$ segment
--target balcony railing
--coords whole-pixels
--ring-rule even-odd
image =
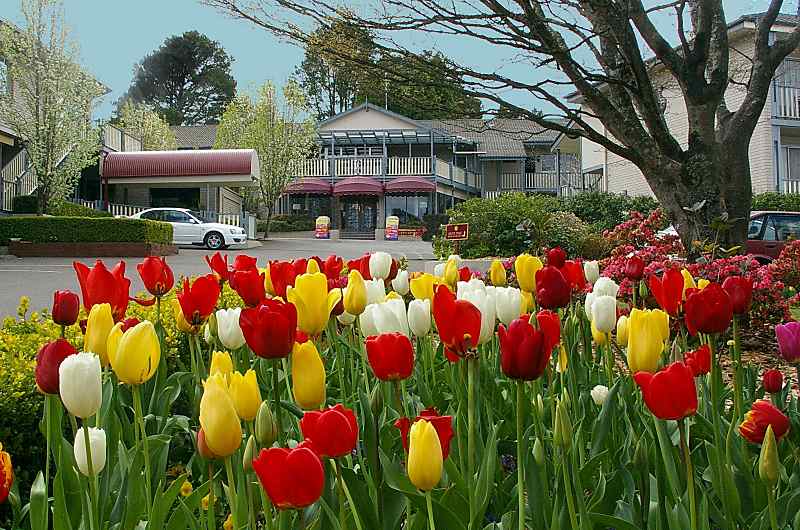
[[[107,148],[115,152],[134,151],[142,151],[142,146],[141,141],[122,130],[110,124],[105,124],[103,128],[103,145]]]
[[[774,89],[775,93],[773,109],[773,117],[785,119],[800,119],[800,87],[775,84]]]
[[[800,180],[784,179],[782,189],[783,193],[792,194],[800,194]]]

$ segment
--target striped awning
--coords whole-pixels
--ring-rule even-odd
[[[311,177],[306,178],[301,178],[289,184],[284,192],[289,194],[296,193],[323,194],[327,195],[332,193],[332,188],[331,184],[319,178]]]
[[[367,177],[348,177],[336,183],[333,188],[333,196],[360,195],[372,195],[377,196],[383,194],[383,185],[377,180]]]
[[[385,186],[385,193],[426,193],[436,191],[436,186],[434,182],[424,177],[416,176],[401,176],[388,181]]]

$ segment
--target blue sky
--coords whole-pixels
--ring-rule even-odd
[[[127,89],[131,81],[134,64],[160,45],[166,37],[190,30],[197,30],[220,42],[234,59],[233,74],[241,90],[248,90],[269,80],[282,85],[302,59],[302,50],[277,38],[249,23],[231,19],[193,0],[64,0],[65,13],[71,36],[78,43],[83,64],[101,81],[112,89],[98,110],[98,117],[108,117],[113,109],[113,104]],[[486,45],[468,42],[435,42],[429,37],[421,37],[414,44],[422,48],[439,48],[457,61],[468,61],[471,65],[484,67],[498,65],[499,69],[505,65],[527,77],[531,74],[530,70],[524,71],[522,65],[510,65],[506,53]],[[745,13],[764,11],[767,0],[724,0],[728,16],[731,20]],[[0,0],[5,4],[0,16],[18,24],[22,23],[17,0]],[[797,0],[784,0],[784,11],[793,12],[796,8]],[[662,27],[663,31],[674,36],[674,30]],[[532,99],[529,104],[536,107],[538,102]],[[525,101],[512,98],[517,103],[523,105]],[[5,10],[10,6],[11,12]]]

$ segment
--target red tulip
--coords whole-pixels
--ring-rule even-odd
[[[302,444],[293,449],[275,447],[267,449],[262,449],[258,457],[252,461],[253,468],[273,505],[280,509],[301,509],[311,505],[319,499],[322,493],[325,481],[324,471],[320,459],[311,447]]]
[[[219,458],[208,446],[205,435],[202,426],[197,432],[196,439],[197,453],[203,458],[207,460],[213,460]]]
[[[295,272],[295,276],[303,274],[307,272],[308,259],[304,258],[299,258],[292,261],[292,265]]]
[[[14,481],[14,474],[10,456],[7,452],[3,451],[2,445],[0,442],[0,504],[4,503],[7,499],[10,493],[12,485]]]
[[[444,345],[447,358],[452,362],[457,361],[477,345],[481,328],[481,314],[477,307],[465,300],[457,300],[453,294],[446,285],[438,285],[434,294],[433,307],[433,314],[441,341]]]
[[[554,267],[558,269],[562,268],[566,260],[567,256],[566,252],[560,247],[556,247],[551,249],[547,251],[547,265]]]
[[[733,308],[729,296],[718,283],[711,283],[703,289],[695,291],[688,295],[684,304],[685,320],[688,331],[693,335],[699,333],[721,333],[727,329],[731,322],[733,315]]]
[[[741,315],[749,313],[752,301],[753,281],[749,278],[734,276],[729,276],[723,282],[722,287],[729,296],[733,309],[733,314]]]
[[[249,347],[257,356],[270,359],[287,357],[291,353],[295,340],[297,328],[297,315],[295,305],[275,299],[269,299],[261,302],[258,307],[246,308],[241,311],[239,323],[243,334]]]
[[[174,279],[173,272],[166,262],[164,257],[149,256],[145,258],[143,262],[137,265],[138,272],[147,290],[154,296],[161,297],[168,293],[174,285]]]
[[[776,440],[780,440],[790,429],[790,420],[782,411],[766,400],[757,400],[752,406],[750,411],[746,413],[744,419],[739,427],[740,434],[747,440],[755,444],[762,444],[768,426],[771,425]]]
[[[294,285],[297,274],[296,270],[292,262],[284,261],[273,261],[269,262],[270,279],[275,295],[286,300],[287,287]]]
[[[344,266],[344,262],[342,258],[335,255],[329,255],[321,266],[321,271],[325,274],[329,281],[329,283],[338,281]]]
[[[653,415],[663,420],[678,420],[695,414],[698,406],[696,389],[693,370],[682,362],[678,361],[653,374],[646,372],[638,372],[634,375],[634,379],[641,389],[645,403]]]
[[[95,304],[110,303],[115,321],[123,319],[127,309],[129,300],[130,280],[125,277],[125,261],[120,261],[110,272],[102,260],[97,260],[93,268],[88,267],[81,262],[73,262],[81,289],[84,308],[88,313]]]
[[[177,295],[178,300],[184,317],[190,325],[197,326],[202,324],[213,312],[218,300],[220,293],[220,285],[217,277],[212,274],[208,274],[197,278],[194,282],[190,284],[189,279],[185,278],[183,284],[182,289]]]
[[[539,378],[543,373],[551,357],[552,349],[560,341],[560,323],[557,315],[549,311],[542,311],[537,316],[539,330],[529,323],[529,315],[525,315],[511,322],[507,330],[502,323],[497,330],[500,343],[500,362],[503,373],[509,377],[529,381]]]
[[[671,269],[664,272],[660,280],[656,275],[649,276],[648,285],[650,290],[661,308],[671,316],[677,317],[683,296],[684,280],[680,271],[676,269]]]
[[[368,253],[361,257],[347,262],[348,270],[352,270],[354,269],[359,271],[365,280],[372,279],[370,273],[369,264],[370,254]]]
[[[410,339],[401,333],[394,332],[392,333],[385,333],[375,336],[368,337],[365,342],[368,361],[373,372],[379,380],[386,381],[407,379],[412,373],[414,366],[414,351]]]
[[[468,266],[467,268],[466,266],[458,270],[459,274],[459,280],[465,282],[469,281],[470,280],[472,275],[471,271]]]
[[[624,268],[624,275],[630,280],[634,282],[640,281],[643,277],[645,264],[642,258],[636,255],[635,255],[627,259]]]
[[[42,346],[38,352],[36,359],[35,378],[37,386],[42,393],[49,394],[59,394],[59,368],[63,360],[69,356],[77,353],[77,351],[66,339],[60,338]]]
[[[359,431],[357,421],[353,411],[339,404],[322,411],[313,411],[305,412],[300,422],[300,427],[305,439],[310,440],[313,448],[320,457],[336,458],[350,454],[357,444]]]
[[[54,298],[52,310],[52,318],[55,323],[62,326],[72,326],[77,320],[79,315],[80,303],[78,295],[72,291],[66,290],[59,290],[54,292]]]
[[[385,282],[390,282],[395,279],[397,275],[400,268],[400,263],[396,258],[392,258],[390,269],[388,276],[385,278]]]
[[[570,286],[571,290],[583,290],[586,286],[586,280],[583,268],[583,264],[578,260],[566,260],[560,270],[560,271]]]
[[[230,271],[228,264],[228,256],[226,255],[223,257],[220,252],[216,252],[211,258],[205,256],[206,261],[213,272],[217,277],[219,281],[224,282],[229,279]]]
[[[557,309],[569,305],[571,298],[571,288],[561,271],[553,266],[549,265],[544,267],[536,272],[536,297],[538,305],[545,309]]]
[[[684,362],[692,371],[695,377],[709,373],[711,369],[711,351],[709,345],[702,345],[696,350],[684,353]]]
[[[431,407],[424,410],[412,421],[404,417],[400,418],[393,424],[400,430],[402,443],[407,454],[408,450],[408,433],[412,424],[421,419],[424,419],[432,424],[438,435],[442,451],[443,460],[447,458],[449,454],[451,441],[454,435],[452,419],[452,416],[440,416],[436,408]]]
[[[232,268],[233,272],[240,271],[248,271],[253,269],[257,269],[257,258],[253,257],[243,254],[237,254],[234,260],[234,263]]]
[[[265,283],[265,273],[259,272],[257,268],[251,268],[243,270],[234,270],[230,276],[230,285],[242,299],[246,306],[250,307],[254,307],[260,304],[260,302],[266,298]]]
[[[121,330],[123,333],[129,329],[136,326],[137,325],[141,322],[138,318],[132,317],[131,317],[124,319],[122,322]]]
[[[783,374],[780,370],[774,369],[766,370],[762,377],[762,382],[764,389],[767,393],[774,394],[779,393],[783,387]]]

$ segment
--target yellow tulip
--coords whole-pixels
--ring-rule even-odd
[[[186,319],[183,313],[179,302],[176,298],[172,298],[171,303],[172,307],[176,324],[179,331],[186,333],[194,334],[199,330],[199,326],[192,326]]]
[[[148,321],[143,321],[123,333],[110,357],[111,368],[121,382],[131,385],[139,385],[149,380],[155,373],[161,359],[161,349],[159,341],[152,323]]]
[[[397,299],[398,300],[403,300],[403,297],[396,292],[395,291],[391,291],[385,296],[384,301],[385,301]]]
[[[295,400],[300,407],[305,410],[317,410],[324,404],[326,395],[326,376],[324,366],[315,345],[311,340],[301,344],[294,345],[291,362],[293,390]]]
[[[103,366],[109,366],[109,360],[107,350],[107,344],[109,335],[114,325],[114,321],[110,304],[104,303],[102,304],[95,304],[91,309],[88,316],[84,338],[84,351],[95,353],[100,359]]]
[[[446,263],[444,268],[443,279],[445,284],[449,286],[451,290],[455,289],[457,283],[459,279],[458,263],[456,259],[449,259]]]
[[[683,294],[684,298],[686,295],[686,290],[690,288],[697,288],[697,284],[696,284],[694,279],[691,274],[687,269],[682,269],[681,272],[684,281]]]
[[[616,327],[616,336],[617,344],[621,347],[626,347],[628,344],[628,326],[629,320],[627,316],[623,315],[618,319]]]
[[[536,272],[544,267],[539,257],[531,256],[525,252],[517,257],[514,264],[515,272],[520,289],[532,293],[536,291],[536,284],[535,280]]]
[[[502,287],[506,286],[507,280],[507,276],[505,268],[502,263],[500,259],[495,259],[491,264],[489,271],[489,277],[492,284],[497,287]]]
[[[200,424],[204,432],[206,444],[213,454],[223,458],[231,455],[238,449],[241,443],[242,434],[241,425],[233,401],[230,397],[224,377],[220,374],[216,374],[209,377],[204,384],[204,390],[200,405]]]
[[[564,345],[561,343],[559,350],[558,362],[555,370],[559,373],[566,373],[569,363],[569,359],[567,351]]]
[[[266,268],[260,269],[260,272],[264,274],[265,291],[272,296],[276,294],[273,286],[271,280],[270,272],[270,268],[268,265]]]
[[[658,309],[648,310],[633,309],[629,317],[627,325],[628,340],[627,355],[628,364],[632,373],[643,371],[653,373],[657,370],[659,361],[664,347],[664,342],[669,336],[669,316],[663,311]]]
[[[357,316],[363,312],[367,304],[367,289],[363,278],[358,270],[354,269],[349,272],[347,287],[344,293],[343,303],[345,312],[352,315]]]
[[[317,336],[324,330],[332,311],[341,298],[341,289],[335,289],[328,291],[327,277],[322,273],[305,273],[296,278],[294,287],[288,286],[287,291],[287,300],[296,307],[298,320],[298,329],[310,336]]]
[[[209,371],[209,375],[213,375],[218,373],[222,375],[226,382],[229,381],[229,377],[233,370],[233,364],[232,359],[229,353],[221,351],[213,351]]]
[[[702,290],[706,287],[711,283],[710,281],[704,278],[700,278],[702,279],[697,280],[697,285],[698,289]]]
[[[116,357],[116,352],[118,348],[121,339],[123,335],[123,329],[122,331],[123,322],[119,322],[112,327],[107,339],[106,348],[106,352],[108,356],[109,362]]]
[[[261,397],[255,371],[250,369],[243,375],[239,372],[232,372],[229,385],[229,392],[239,417],[243,420],[247,421],[251,421],[255,418],[261,403]]]
[[[321,272],[319,267],[319,263],[314,259],[309,259],[307,262],[306,266],[306,270],[305,272],[309,274],[313,274]]]
[[[521,314],[526,314],[531,313],[535,308],[535,300],[532,292],[524,291],[520,291],[521,295]]]
[[[415,277],[410,280],[410,287],[412,294],[415,299],[421,299],[433,300],[435,286],[439,283],[437,277],[429,273],[424,273]]]
[[[443,466],[443,458],[440,440],[434,426],[423,418],[412,424],[409,434],[409,449],[407,465],[408,476],[411,482],[420,490],[429,491],[435,487],[441,479]]]
[[[591,323],[591,332],[594,342],[598,345],[605,345],[608,340],[607,334],[597,329],[594,320]]]

